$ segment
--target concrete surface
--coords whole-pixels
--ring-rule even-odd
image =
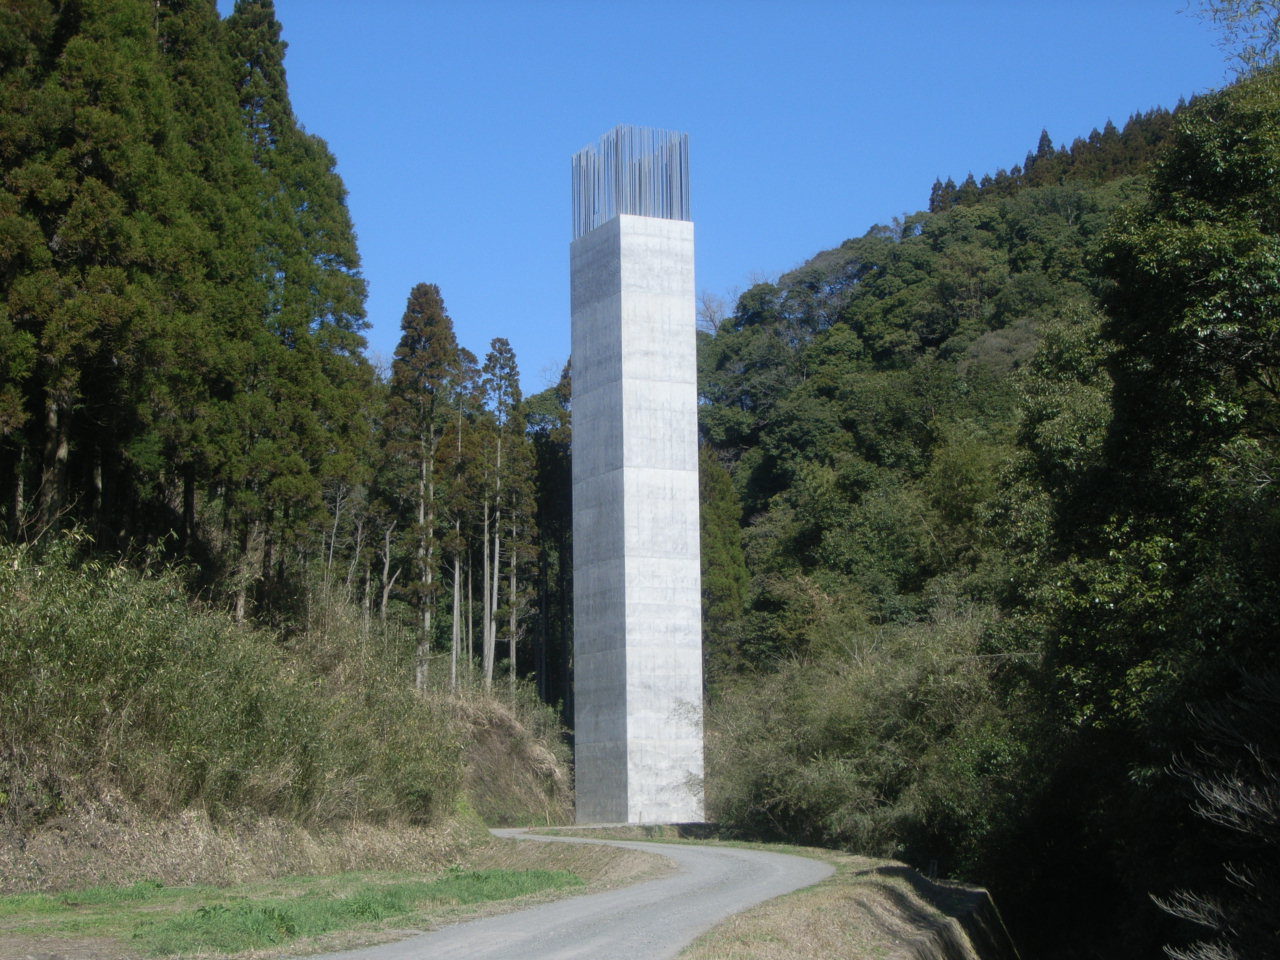
[[[671,823],[703,820],[703,748],[696,394],[694,232],[690,221],[622,214],[571,243],[573,406],[575,773],[578,823]]]

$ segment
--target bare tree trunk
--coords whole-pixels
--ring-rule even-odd
[[[427,481],[428,467],[425,439],[420,438],[419,476],[417,509],[418,539],[417,554],[420,582],[419,609],[420,621],[418,642],[415,655],[415,688],[421,691],[426,685],[427,659],[429,653],[431,618],[431,604],[429,598],[430,581],[427,542]]]
[[[92,491],[92,502],[89,506],[89,512],[99,524],[105,513],[105,489],[102,459],[102,451],[98,447],[93,454],[93,463],[91,475]]]
[[[182,529],[182,546],[187,547],[194,541],[196,521],[196,481],[194,464],[189,463],[184,466],[183,473],[183,506]]]
[[[487,587],[488,593],[488,613],[487,628],[490,635],[490,648],[496,648],[497,616],[497,607],[499,596],[500,570],[500,535],[501,511],[496,509],[493,530],[493,539],[491,581]],[[490,667],[490,681],[492,678],[492,661]],[[496,653],[491,657],[491,661],[496,658]]]
[[[275,515],[274,510],[269,510],[266,519],[262,523],[263,546],[259,580],[264,585],[264,591],[259,596],[260,601],[268,601],[271,597],[273,581],[273,568],[275,553],[274,523]]]
[[[38,502],[38,511],[40,531],[47,530],[54,525],[65,501],[67,481],[67,463],[69,455],[69,439],[66,419],[63,415],[63,406],[56,397],[50,396],[46,401],[46,431],[44,459]]]
[[[484,506],[484,524],[482,536],[483,546],[482,588],[483,660],[483,680],[485,691],[491,690],[495,655],[494,648],[493,619],[490,603],[489,585],[490,557],[488,502]]]
[[[460,555],[462,548],[461,525],[461,508],[456,508],[455,515],[453,551],[451,650],[451,690],[456,691],[458,687],[458,662],[462,640],[461,611],[462,607],[461,590],[461,566]],[[463,429],[463,409],[460,403],[456,412],[454,480],[456,485],[460,486],[463,449],[462,443]],[[468,662],[471,657],[468,651]]]
[[[458,667],[459,651],[461,640],[461,621],[460,561],[456,546],[453,559],[452,598],[451,653],[451,665],[450,682],[451,690],[457,691],[458,681]],[[455,519],[455,541],[460,544],[460,519]]]
[[[345,591],[348,597],[352,596],[352,587],[360,565],[360,559],[364,552],[364,541],[366,533],[366,518],[357,514],[350,560],[344,582]]]
[[[384,532],[384,540],[381,601],[380,606],[380,619],[385,625],[388,609],[389,599],[394,583],[400,572],[398,567],[393,575],[390,570],[391,560],[391,540],[396,523],[393,521]]]
[[[362,607],[362,619],[363,633],[366,638],[370,635],[371,619],[371,564],[366,557],[364,565],[364,577]]]
[[[10,539],[17,541],[25,525],[24,513],[25,509],[24,495],[26,451],[25,445],[19,445],[15,471],[15,479],[10,522]]]
[[[420,692],[425,690],[429,677],[429,640],[420,637],[416,652],[415,675],[415,688]]]
[[[472,688],[474,684],[474,630],[473,597],[472,558],[470,551],[468,553],[467,574],[466,632],[467,642],[467,655],[466,659],[468,687]]]
[[[341,486],[335,496],[333,523],[329,540],[325,566],[324,584],[326,589],[331,586],[335,547],[340,524],[340,520],[344,498],[343,489]]]
[[[418,648],[416,686],[420,691],[426,687],[430,652],[432,620],[434,607],[435,515],[435,501],[434,462],[438,440],[433,436],[421,440],[421,462],[419,484],[419,500],[418,521],[420,526],[419,555],[421,566],[421,633]]]
[[[517,681],[517,606],[516,602],[517,574],[516,539],[517,527],[513,514],[508,549],[508,622],[510,663],[509,670],[510,691],[513,701],[515,697]]]
[[[496,615],[500,561],[501,496],[502,484],[502,434],[499,428],[496,446],[494,500],[493,544],[490,569],[488,512],[486,503],[484,536],[486,557],[483,588],[485,614],[484,618],[485,640],[485,690],[492,689],[496,641]]]
[[[234,602],[234,617],[236,621],[241,623],[245,621],[247,614],[247,596],[248,586],[251,581],[250,572],[252,565],[250,554],[250,547],[256,539],[258,522],[256,520],[251,523],[247,521],[243,524],[240,546],[240,556],[237,587]]]

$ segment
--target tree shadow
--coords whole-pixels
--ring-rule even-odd
[[[903,923],[922,933],[903,944],[913,957],[925,960],[1020,960],[1017,950],[992,899],[986,890],[933,881],[909,867],[885,865],[856,872],[852,876],[871,880],[889,905],[889,910],[880,909],[873,903],[862,905],[870,921],[883,932],[895,938],[900,937]],[[910,888],[910,894],[902,888],[901,883]]]

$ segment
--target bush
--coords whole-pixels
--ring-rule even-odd
[[[961,875],[971,873],[982,844],[999,814],[1008,779],[1019,758],[1010,720],[1000,704],[992,665],[1000,659],[983,654],[981,642],[989,613],[980,608],[937,611],[931,621],[901,626],[853,626],[839,645],[829,638],[812,657],[783,664],[777,671],[722,685],[710,706],[709,801],[713,818],[729,829],[748,835],[785,838],[845,848],[868,855],[898,857],[924,867],[935,861],[945,870]]]
[[[141,574],[120,563],[87,557],[85,538],[72,535],[42,549],[0,544],[0,799],[8,825],[21,831],[81,806],[119,795],[162,813],[202,804],[212,812],[249,811],[318,826],[345,820],[425,822],[452,807],[459,780],[459,746],[450,711],[443,703],[415,696],[401,677],[393,652],[339,624],[324,635],[302,633],[286,647],[272,634],[236,623],[229,615],[191,602],[177,573]]]

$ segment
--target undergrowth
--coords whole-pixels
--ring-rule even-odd
[[[235,622],[229,614],[191,602],[181,577],[171,570],[147,573],[93,556],[84,538],[70,535],[39,548],[0,543],[0,825],[16,836],[113,795],[160,814],[199,806],[216,815],[244,810],[318,827],[346,821],[428,823],[454,808],[462,758],[457,725],[444,698],[416,696],[404,675],[402,654],[352,622],[296,635],[286,644],[275,634]]]

